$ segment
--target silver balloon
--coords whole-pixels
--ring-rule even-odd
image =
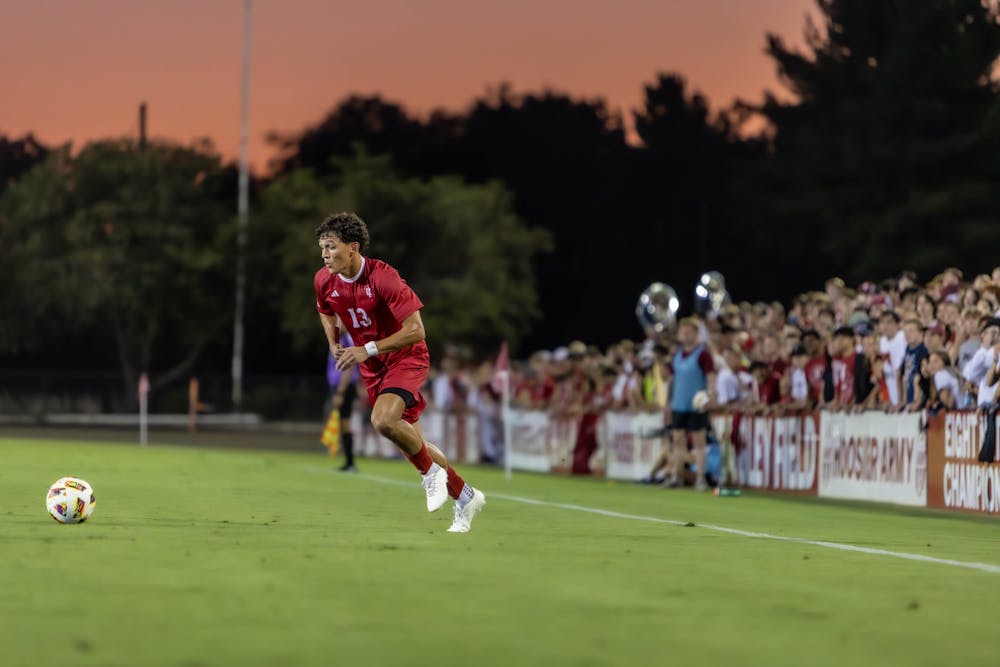
[[[732,301],[725,287],[725,279],[719,271],[708,271],[701,276],[695,287],[695,311],[702,315],[708,315],[713,318],[717,318],[723,306]]]
[[[641,293],[636,308],[636,315],[643,329],[651,329],[658,333],[672,328],[676,322],[676,315],[679,308],[679,300],[675,291],[671,286],[661,282],[654,282]]]

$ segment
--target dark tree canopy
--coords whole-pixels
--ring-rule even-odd
[[[938,0],[918,3],[889,0],[819,0],[820,24],[807,24],[805,53],[792,50],[776,35],[768,35],[767,48],[795,101],[784,102],[769,93],[757,110],[771,123],[773,155],[763,162],[756,191],[764,196],[751,207],[786,242],[792,255],[801,258],[811,254],[815,259],[806,275],[816,281],[816,273],[841,273],[854,281],[881,276],[909,267],[925,274],[952,263],[981,269],[996,263],[992,250],[1000,240],[1000,202],[995,194],[1000,175],[1000,110],[994,73],[1000,50],[1000,25],[995,14],[977,0]]]
[[[73,155],[68,147],[55,151],[8,189],[0,202],[2,263],[11,270],[0,284],[0,308],[6,314],[0,327],[0,350],[21,354],[41,353],[46,358],[76,367],[112,362],[118,365],[130,390],[142,369],[154,373],[154,383],[167,382],[191,369],[198,357],[231,322],[232,277],[226,259],[232,257],[230,214],[234,180],[215,155],[167,143],[153,143],[142,151],[131,141],[92,142]]]

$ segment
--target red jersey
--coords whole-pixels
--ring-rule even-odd
[[[845,356],[833,355],[831,367],[834,389],[834,401],[841,406],[850,406],[855,404],[855,353]]]
[[[806,364],[804,369],[806,374],[807,380],[812,396],[815,400],[822,401],[824,397],[824,376],[826,369],[826,360],[825,355],[821,354],[810,359]]]
[[[546,376],[541,378],[537,378],[530,382],[528,386],[533,407],[547,407],[555,392],[556,386],[554,379],[550,376]]]
[[[362,266],[356,277],[348,278],[332,273],[324,267],[318,270],[314,277],[317,311],[326,315],[337,315],[357,346],[363,346],[368,342],[380,340],[398,331],[405,319],[424,306],[421,301],[393,267],[380,260],[362,257]],[[372,377],[404,357],[420,354],[429,360],[428,346],[422,341],[407,348],[390,353],[371,357],[361,364],[362,375]]]
[[[762,399],[766,394],[767,400],[763,402],[770,404],[775,403],[779,401],[781,397],[781,381],[789,364],[784,360],[779,358],[769,363],[769,375],[764,384],[767,388],[762,390]]]

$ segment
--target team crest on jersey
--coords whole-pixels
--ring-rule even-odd
[[[365,288],[366,295],[370,298],[372,297],[371,287],[367,286]]]

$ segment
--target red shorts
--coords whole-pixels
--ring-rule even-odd
[[[423,350],[408,350],[403,354],[396,353],[389,355],[387,362],[380,370],[373,374],[366,373],[367,367],[362,365],[361,376],[366,386],[370,403],[373,407],[378,396],[384,393],[393,393],[400,395],[406,405],[401,419],[411,424],[418,421],[427,404],[420,390],[426,382],[429,369],[429,355],[424,346]]]

